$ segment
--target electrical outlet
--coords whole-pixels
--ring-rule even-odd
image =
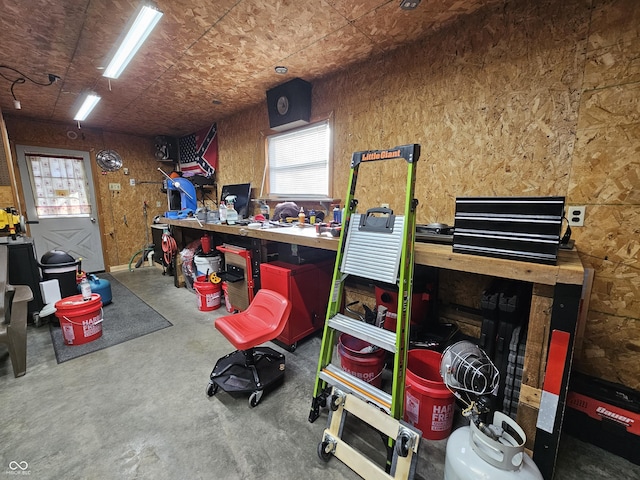
[[[161,203],[160,201],[156,201],[156,207],[159,207],[157,208],[161,207]]]
[[[109,183],[109,190],[114,191],[119,191],[121,190],[121,186],[120,183]]]
[[[570,226],[584,226],[584,223],[586,206],[568,206],[568,213],[567,217]]]
[[[136,183],[135,179],[131,178],[133,179],[130,179],[130,186],[135,186],[136,184]]]

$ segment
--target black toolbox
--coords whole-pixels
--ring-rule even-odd
[[[458,197],[456,201],[455,222],[453,240],[453,252],[502,258],[546,264],[556,265],[558,249],[561,239],[561,230],[565,201],[565,197]]]

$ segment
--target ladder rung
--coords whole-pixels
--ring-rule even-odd
[[[366,323],[362,321],[353,319],[343,314],[338,314],[330,318],[328,322],[329,327],[375,345],[388,351],[394,353],[396,352],[396,333]]]
[[[384,410],[389,413],[391,408],[392,396],[385,392],[331,364],[329,364],[320,371],[319,377],[331,385],[357,396],[365,401],[372,402]]]

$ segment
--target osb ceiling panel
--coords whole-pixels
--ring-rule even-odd
[[[37,0],[16,2],[0,0],[0,65],[15,68],[38,83],[47,83],[49,72],[61,78],[52,86],[40,86],[28,81],[15,85],[14,92],[22,108],[16,111],[10,89],[18,74],[0,67],[0,107],[5,114],[70,123],[82,93],[91,89],[103,97],[84,125],[143,135],[183,135],[251,106],[264,102],[266,90],[296,77],[311,81],[413,41],[484,6],[502,0],[425,0],[413,11],[401,10],[399,0],[220,0],[157,0],[157,6],[165,15],[119,79],[110,82],[101,75],[110,53],[139,3],[133,0]],[[276,65],[288,66],[289,74],[279,75],[273,71]]]

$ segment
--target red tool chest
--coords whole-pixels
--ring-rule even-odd
[[[269,263],[262,263],[260,267],[261,273],[261,287],[275,291],[289,299],[292,303],[292,310],[288,321],[281,335],[277,337],[278,341],[288,347],[291,351],[295,350],[298,341],[323,327],[329,298],[334,261],[327,261],[315,264],[306,264],[298,265],[278,261]]]

